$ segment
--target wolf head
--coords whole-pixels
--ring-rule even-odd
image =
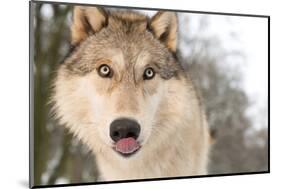
[[[175,56],[177,45],[177,17],[175,13],[161,11],[151,18],[135,12],[109,12],[97,7],[74,7],[73,23],[71,28],[72,34],[72,45],[76,47],[60,67],[55,81],[53,98],[55,112],[61,123],[65,125],[93,150],[98,153],[107,152],[122,158],[132,154],[141,154],[142,148],[149,144],[149,140],[158,137],[164,138],[165,134],[158,134],[168,129],[173,125],[182,123],[178,120],[187,119],[186,112],[189,108],[184,102],[189,97],[187,91],[192,89],[184,73]]]

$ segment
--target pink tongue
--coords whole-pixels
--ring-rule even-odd
[[[139,148],[139,145],[135,139],[131,137],[127,138],[120,139],[115,145],[116,151],[126,154],[127,154],[131,153],[135,151]]]

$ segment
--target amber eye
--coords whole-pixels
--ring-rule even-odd
[[[153,78],[155,74],[154,70],[150,67],[148,68],[146,68],[143,75],[143,79],[148,80]]]
[[[98,68],[98,74],[102,77],[107,78],[112,77],[112,70],[111,69],[108,65],[104,64],[102,65]]]

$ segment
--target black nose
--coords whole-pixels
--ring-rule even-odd
[[[138,138],[140,131],[140,125],[135,121],[130,119],[122,118],[123,119],[118,119],[113,121],[110,126],[110,136],[112,139],[112,140],[116,142],[121,139],[124,138],[132,137],[136,139]]]

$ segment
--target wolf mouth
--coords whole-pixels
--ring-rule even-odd
[[[114,146],[113,149],[117,152],[124,157],[129,157],[137,152],[141,147],[137,140],[132,137],[127,137],[129,138],[123,138],[117,141]]]
[[[139,150],[141,148],[139,148],[134,151],[130,153],[123,153],[115,150],[118,154],[125,158],[127,158],[131,157],[136,154]]]

